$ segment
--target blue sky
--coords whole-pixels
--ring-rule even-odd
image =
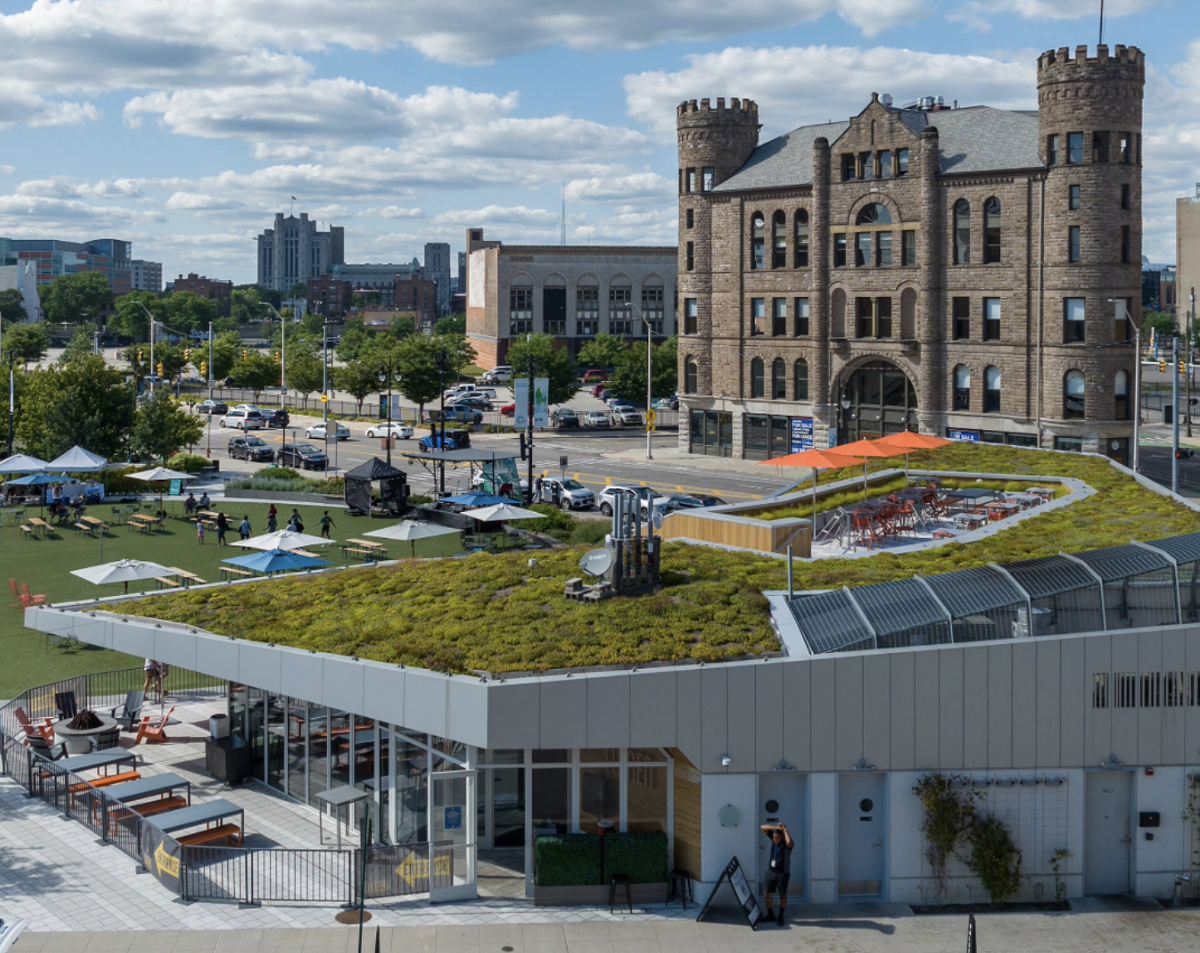
[[[1035,108],[1035,60],[1044,49],[1097,43],[1099,0],[744,0],[738,3],[689,0],[202,0],[0,0],[0,237],[129,238],[138,257],[162,261],[166,279],[190,270],[240,282],[255,280],[254,236],[297,196],[296,211],[345,227],[348,261],[403,262],[422,255],[425,241],[448,241],[457,252],[468,224],[506,241],[558,243],[561,187],[566,184],[568,241],[612,244],[674,244],[676,237],[674,106],[682,99],[737,95],[758,101],[765,139],[799,125],[857,114],[875,90],[903,102],[923,95],[1010,108]],[[1157,262],[1174,260],[1174,198],[1193,193],[1200,174],[1200,4],[1195,0],[1106,0],[1105,42],[1139,46],[1148,56],[1145,120],[1145,253]]]

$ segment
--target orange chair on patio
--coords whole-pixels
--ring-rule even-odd
[[[165,733],[165,728],[175,707],[173,704],[169,710],[153,724],[150,716],[143,716],[134,745],[140,744],[144,739],[149,743],[164,743],[169,740]]]
[[[49,718],[45,718],[43,726],[34,725],[23,708],[19,707],[13,711],[20,727],[24,730],[26,736],[42,738],[48,745],[54,745],[53,721]]]
[[[22,609],[37,605],[45,604],[48,599],[45,595],[30,593],[28,584],[21,584],[18,592],[18,585],[14,579],[9,578],[9,588],[17,602],[10,606],[15,609]]]
[[[873,515],[868,511],[860,511],[851,513],[851,535],[854,548],[861,544],[872,550],[875,544],[881,541],[874,524]]]

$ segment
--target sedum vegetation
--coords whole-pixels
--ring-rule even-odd
[[[450,560],[406,561],[390,566],[243,586],[194,589],[131,604],[130,612],[198,626],[220,634],[438,670],[507,672],[694,659],[716,661],[777,649],[762,591],[786,588],[786,566],[782,560],[703,547],[667,543],[663,550],[664,585],[654,596],[610,599],[596,605],[576,604],[562,596],[566,579],[580,575],[577,564],[588,545],[536,553],[536,566],[527,566],[528,552]],[[1097,489],[1097,495],[1019,523],[989,539],[968,545],[956,544],[905,556],[882,554],[860,559],[828,559],[794,565],[797,590],[857,586],[1100,547],[1200,531],[1200,514],[1146,489],[1100,458],[963,444],[912,454],[914,468],[1077,477]]]

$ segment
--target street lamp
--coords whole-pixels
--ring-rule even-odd
[[[393,380],[400,380],[400,375],[396,373],[396,363],[390,360],[381,362],[378,372],[378,378],[381,384],[387,384],[387,402],[386,417],[387,423],[386,436],[387,465],[391,466],[391,453],[393,437],[392,426],[392,396]]]
[[[150,367],[151,371],[150,378],[150,390],[153,396],[155,380],[157,369],[154,358],[155,340],[155,326],[156,320],[153,315],[140,300],[135,303],[137,303],[146,313],[150,319]]]
[[[15,354],[11,349],[6,356],[9,369],[9,385],[7,427],[7,457],[12,457],[14,448],[14,414],[15,392],[14,376]]]

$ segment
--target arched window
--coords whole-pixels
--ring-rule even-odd
[[[786,392],[787,388],[786,367],[784,360],[778,358],[773,361],[772,370],[772,399],[779,400],[786,400],[787,396]]]
[[[985,371],[984,413],[999,413],[1001,409],[1001,372],[997,367],[989,366]]]
[[[773,214],[773,236],[772,269],[786,268],[787,248],[787,218],[785,212],[778,210]]]
[[[795,362],[794,367],[794,400],[809,400],[809,368],[806,360],[802,359]]]
[[[985,247],[985,263],[999,263],[1001,259],[1001,206],[999,200],[995,197],[991,197],[984,203]]]
[[[799,209],[795,214],[795,268],[807,267],[809,262],[809,215],[806,209]]]
[[[764,397],[764,361],[760,358],[754,358],[751,363],[751,398],[760,398]]]
[[[873,203],[865,206],[858,214],[856,220],[856,225],[892,224],[892,218],[886,206],[878,203]]]
[[[762,213],[755,213],[752,218],[751,265],[751,270],[761,270],[765,268],[765,221]]]
[[[1064,411],[1063,415],[1065,419],[1083,419],[1085,415],[1085,398],[1086,384],[1084,374],[1077,370],[1071,370],[1064,376]]]
[[[685,393],[694,394],[698,392],[697,387],[698,369],[696,361],[689,356],[685,361],[684,387]]]
[[[1114,386],[1115,404],[1115,420],[1127,420],[1131,417],[1129,413],[1128,388],[1129,375],[1127,371],[1121,370],[1116,373]]]
[[[953,207],[953,264],[964,264],[970,262],[970,206],[966,199],[959,199]]]
[[[964,365],[959,365],[954,368],[953,381],[954,388],[953,399],[953,409],[966,411],[970,409],[970,391],[971,381],[969,368]]]

